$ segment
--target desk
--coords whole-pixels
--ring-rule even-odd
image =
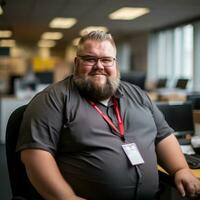
[[[148,94],[151,100],[154,101],[163,101],[167,102],[182,101],[180,102],[186,101],[187,97],[187,92],[189,91],[185,90],[178,89],[172,88],[161,88],[163,89],[158,89],[154,91],[149,92]]]
[[[192,173],[199,179],[200,179],[200,169],[191,169]],[[167,173],[163,168],[158,165],[158,170],[167,174]]]

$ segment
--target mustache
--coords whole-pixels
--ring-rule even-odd
[[[101,72],[95,71],[97,72],[92,72],[88,74],[91,75],[102,75],[107,76],[107,74],[103,72]]]

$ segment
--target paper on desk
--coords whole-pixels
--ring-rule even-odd
[[[181,145],[181,147],[183,154],[189,154],[187,155],[195,154],[195,152],[192,146],[193,145]]]
[[[191,143],[194,148],[200,148],[200,135],[195,135],[197,136],[193,136],[191,139]]]

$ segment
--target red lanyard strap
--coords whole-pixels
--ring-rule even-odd
[[[120,114],[118,103],[116,99],[115,98],[111,99],[113,100],[114,109],[118,123],[119,129],[117,129],[115,125],[113,123],[110,118],[99,109],[95,103],[89,100],[88,101],[91,106],[100,114],[103,118],[112,128],[114,130],[119,133],[120,133],[120,135],[123,139],[124,135],[124,126],[123,121]]]
[[[118,121],[119,131],[121,136],[123,137],[124,135],[124,124],[119,110],[118,100],[117,102],[116,98],[112,98],[114,106],[114,110]]]

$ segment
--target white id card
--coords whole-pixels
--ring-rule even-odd
[[[124,151],[131,163],[133,165],[143,164],[144,162],[144,161],[135,143],[129,143],[131,144],[126,144],[122,145],[122,147]]]

